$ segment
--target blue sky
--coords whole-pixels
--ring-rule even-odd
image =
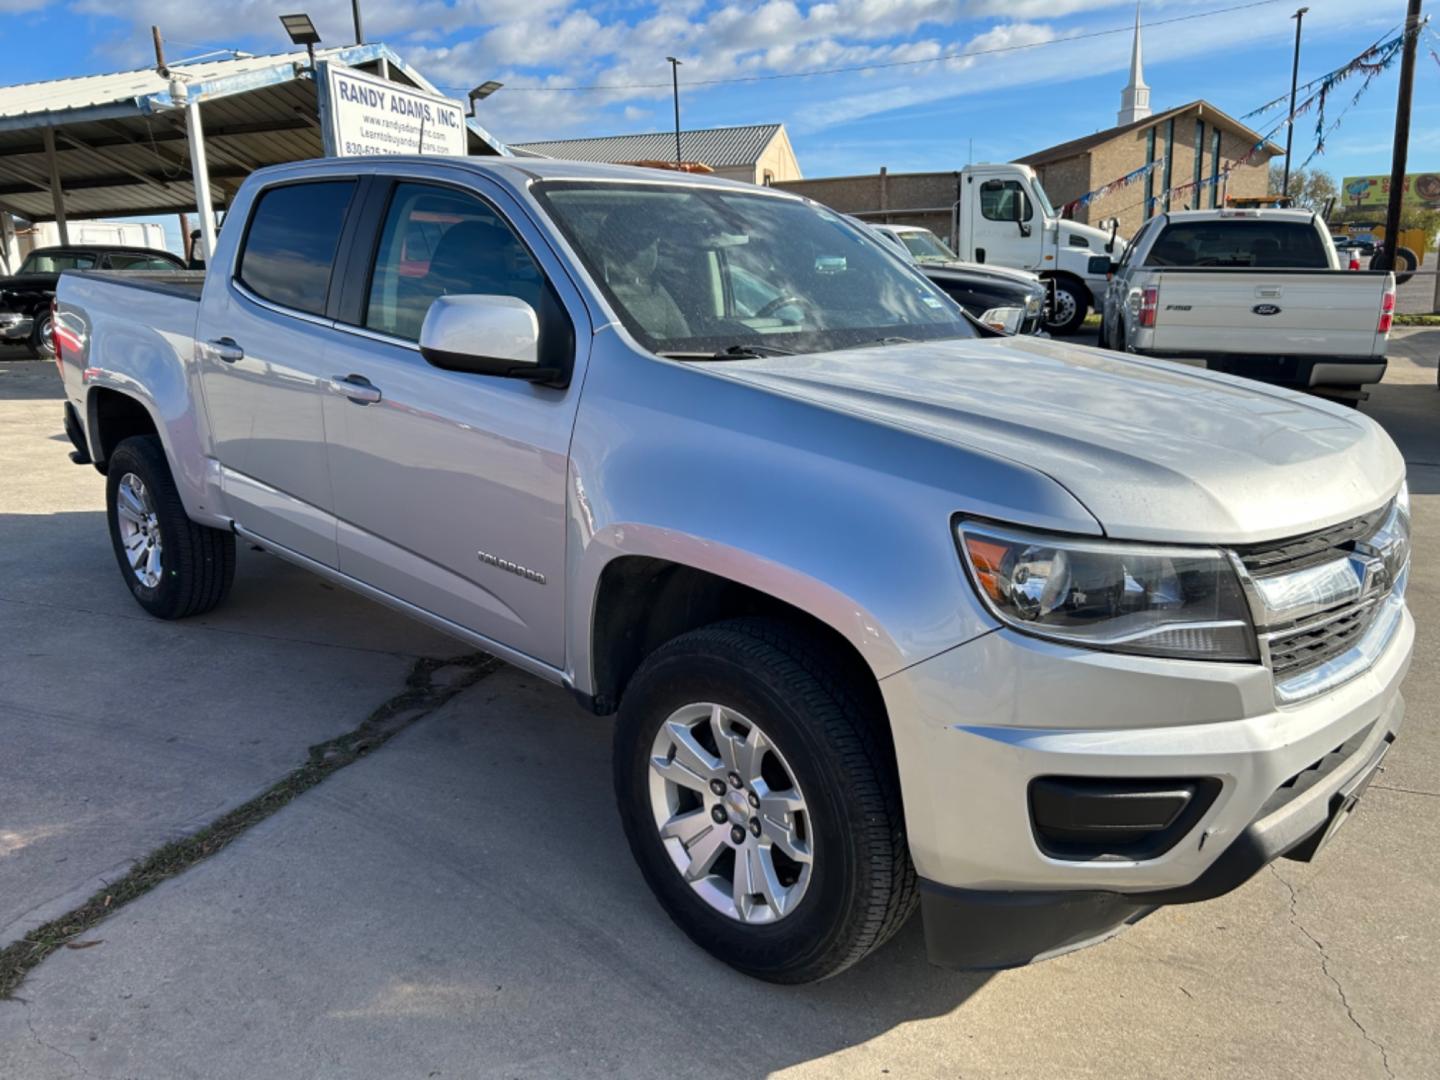
[[[806,176],[953,168],[973,160],[1006,160],[1113,124],[1129,58],[1129,33],[1065,40],[1131,24],[1134,3],[1108,0],[682,0],[661,4],[608,0],[430,0],[382,5],[366,0],[366,36],[385,40],[435,82],[458,90],[495,77],[509,86],[481,105],[483,123],[504,140],[668,129],[672,122],[666,54],[680,55],[684,126],[785,121]],[[348,0],[129,0],[0,0],[7,44],[3,73],[8,83],[143,66],[150,58],[149,25],[160,24],[172,59],[219,46],[266,53],[286,47],[276,13],[308,9],[328,42],[344,43],[351,32]],[[1145,70],[1156,109],[1204,97],[1237,117],[1288,89],[1295,0],[1149,28],[1144,38]],[[1341,64],[1404,20],[1404,3],[1308,0],[1301,82]],[[1388,171],[1397,79],[1392,67],[1348,113],[1317,165],[1337,176]],[[1428,52],[1440,39],[1425,37],[1418,62],[1410,171],[1440,170],[1440,65]],[[1054,42],[1037,48],[854,74],[687,88],[686,82],[906,60],[1030,42]],[[1228,6],[1238,0],[1142,0],[1142,17],[1149,23]],[[512,88],[578,84],[662,84],[602,93],[524,93]],[[1297,163],[1314,147],[1313,117],[1296,126]],[[1358,78],[1333,102],[1332,119],[1348,103]],[[1250,121],[1265,131],[1273,120]]]

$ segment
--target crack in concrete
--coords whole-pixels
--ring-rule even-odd
[[[77,1056],[47,1042],[39,1036],[35,1029],[32,1021],[28,1015],[25,1019],[27,1028],[35,1042],[44,1049],[68,1059],[84,1076],[93,1076]]]
[[[1273,862],[1269,868],[1275,878],[1285,887],[1289,894],[1289,923],[1312,944],[1319,953],[1322,972],[1333,985],[1350,1021],[1363,1038],[1379,1052],[1386,1075],[1393,1079],[1395,1075],[1391,1067],[1387,1049],[1383,1043],[1371,1036],[1357,1016],[1342,983],[1331,970],[1329,957],[1324,944],[1299,921],[1297,909],[1298,893],[1295,887],[1280,874]]]
[[[401,691],[372,711],[358,726],[343,734],[309,748],[306,761],[250,800],[173,842],[168,842],[135,862],[126,874],[109,883],[81,905],[26,934],[24,938],[0,950],[0,1001],[10,1000],[26,975],[49,955],[160,884],[223,850],[227,845],[339,770],[349,766],[504,665],[496,658],[479,653],[453,658],[417,658]],[[450,677],[435,677],[452,669]]]
[[[1375,789],[1420,796],[1435,798],[1440,798],[1440,792],[1434,792],[1421,789],[1417,789],[1388,785],[1376,782],[1372,784]]]

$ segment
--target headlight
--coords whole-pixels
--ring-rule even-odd
[[[1411,514],[1410,494],[1408,488],[1408,478],[1403,481],[1395,500],[1396,505],[1404,515],[1408,522],[1410,518]]]
[[[1258,662],[1258,648],[1246,600],[1233,566],[1225,555],[1213,549],[1152,546],[1044,535],[975,522],[963,522],[958,529],[961,552],[972,579],[986,606],[1000,621],[1033,636],[1104,650],[1153,656],[1205,660]]]
[[[1025,305],[1026,318],[1032,318],[1040,315],[1042,310],[1045,297],[1043,292],[1036,292],[1027,297]]]
[[[979,321],[993,329],[1011,335],[1018,333],[1023,321],[1024,312],[1021,308],[1009,307],[996,307],[988,310],[981,315]]]

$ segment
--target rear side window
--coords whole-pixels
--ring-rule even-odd
[[[1289,222],[1231,219],[1215,221],[1172,223],[1161,234],[1146,258],[1146,266],[1169,267],[1250,267],[1312,269],[1329,269],[1327,253],[1316,228],[1308,222]]]
[[[251,217],[237,276],[252,292],[271,302],[317,315],[325,312],[330,276],[347,209],[356,184],[352,180],[285,185],[262,193]]]

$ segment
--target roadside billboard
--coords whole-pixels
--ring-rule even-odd
[[[327,157],[412,154],[464,156],[468,150],[464,109],[459,101],[434,95],[327,61],[321,64],[321,117]]]
[[[1341,188],[1344,208],[1373,208],[1382,211],[1388,204],[1390,192],[1390,176],[1381,175],[1344,177]],[[1408,210],[1440,210],[1440,173],[1427,172],[1405,174],[1402,207]]]

